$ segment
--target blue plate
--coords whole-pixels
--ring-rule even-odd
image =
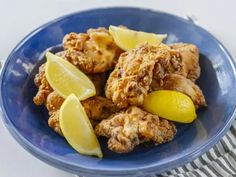
[[[38,158],[58,168],[77,174],[95,176],[124,176],[154,174],[158,174],[166,170],[183,164],[192,160],[209,149],[226,133],[235,117],[236,97],[235,87],[236,83],[236,79],[235,66],[231,57],[225,48],[210,33],[186,20],[166,13],[134,8],[109,8],[92,10],[71,14],[55,20],[40,27],[28,35],[17,45],[8,58],[2,71],[0,88],[1,92],[1,105],[4,115],[3,119],[8,129],[17,141],[26,149]],[[37,107],[33,104],[32,99],[37,90],[33,83],[33,78],[41,56],[47,48],[61,43],[64,35],[70,32],[85,32],[88,28],[101,26],[106,27],[113,25],[124,25],[133,29],[157,33],[167,33],[168,37],[165,43],[182,42],[187,42],[196,44],[200,50],[200,54],[201,76],[198,83],[202,89],[207,101],[208,108],[198,111],[198,118],[194,123],[185,125],[178,125],[178,132],[173,141],[159,146],[145,145],[138,146],[133,152],[126,154],[115,154],[107,149],[105,139],[100,140],[104,155],[103,159],[80,155],[71,148],[64,139],[55,133],[48,127],[47,122],[48,115],[44,107]]]

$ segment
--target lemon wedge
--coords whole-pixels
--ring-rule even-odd
[[[139,44],[147,42],[147,43],[151,45],[155,44],[159,44],[168,36],[165,34],[157,34],[144,32],[140,31],[136,31],[124,28],[111,25],[109,27],[109,32],[113,37],[116,44],[122,49],[126,51],[134,48]]]
[[[86,113],[79,100],[74,94],[70,94],[72,95],[68,96],[61,106],[59,116],[59,121],[62,132],[64,136],[70,145],[77,151],[82,154],[87,155],[94,155],[100,158],[104,157],[103,156],[99,143],[95,134],[92,126],[86,114]]]
[[[79,99],[80,100],[84,100],[96,94],[96,90],[94,85],[90,79],[82,72],[76,67],[66,60],[47,51],[46,56],[47,60],[46,65],[46,67],[45,71],[46,77],[50,85],[58,94],[64,98],[68,96],[72,93],[74,93]]]
[[[173,121],[184,123],[189,123],[196,119],[197,116],[195,111],[195,107],[191,99],[186,95],[182,93],[174,91],[166,90],[161,90],[159,91],[155,91],[148,94],[144,100],[143,108],[147,111],[151,113],[155,114],[163,118]]]

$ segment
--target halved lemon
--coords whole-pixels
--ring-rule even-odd
[[[46,65],[46,67],[45,71],[46,77],[50,85],[58,94],[64,98],[68,96],[72,93],[74,93],[79,99],[80,100],[84,100],[95,95],[96,94],[96,90],[94,85],[90,79],[82,72],[76,67],[66,60],[53,54],[47,51],[46,56],[47,60]]]
[[[116,44],[122,49],[126,51],[134,48],[139,44],[147,42],[148,44],[152,45],[157,44],[157,45],[161,43],[167,36],[166,34],[157,34],[144,32],[140,31],[136,31],[124,28],[111,25],[109,27],[109,32],[113,37]]]
[[[144,100],[143,108],[147,111],[151,113],[155,114],[163,118],[173,121],[184,123],[189,123],[196,119],[197,115],[196,115],[194,103],[192,101],[188,96],[182,93],[174,91],[166,90],[161,90],[159,91],[155,91],[148,94]]]
[[[76,95],[72,94],[68,96],[61,106],[59,116],[59,121],[62,132],[64,136],[70,145],[77,151],[82,154],[89,155],[94,155],[100,158],[104,157],[103,156],[99,143],[95,134],[92,126],[88,118],[84,109]]]

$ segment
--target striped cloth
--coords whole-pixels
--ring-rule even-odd
[[[185,165],[161,174],[160,177],[236,177],[236,120],[235,120],[229,131],[227,133],[216,145],[207,152],[193,161]]]

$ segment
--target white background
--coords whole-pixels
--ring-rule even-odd
[[[99,7],[120,6],[133,6],[154,9],[164,11],[184,17],[187,16],[193,16],[197,17],[199,24],[218,38],[230,52],[232,56],[236,59],[236,1],[234,0],[0,0],[0,60],[5,60],[10,52],[19,41],[26,35],[34,29],[43,24],[53,19],[72,12]],[[42,162],[31,155],[18,145],[15,140],[11,137],[0,119],[0,177],[70,177],[73,175],[54,168]]]

